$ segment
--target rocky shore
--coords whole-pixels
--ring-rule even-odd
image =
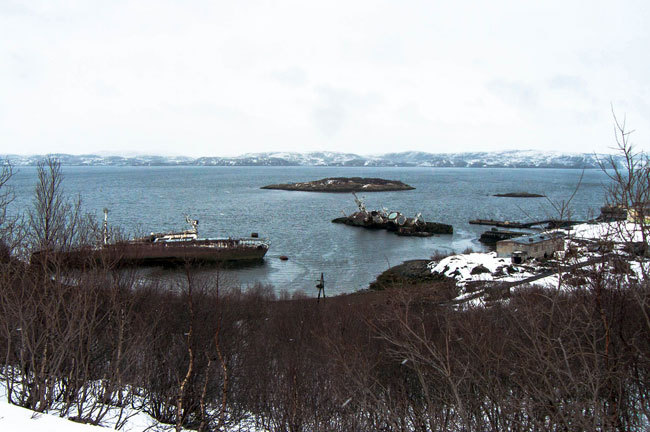
[[[444,280],[445,278],[431,272],[429,266],[430,260],[421,259],[419,260],[412,260],[406,261],[398,265],[393,266],[379,275],[375,281],[370,284],[369,290],[381,290],[395,286],[412,285],[417,285]]]
[[[394,191],[412,190],[416,188],[397,180],[389,180],[377,178],[347,177],[332,177],[308,182],[304,182],[284,184],[274,184],[261,187],[261,189],[270,189],[295,191],[318,192],[348,193],[351,192],[371,192]]]
[[[371,292],[382,292],[397,288],[409,287],[410,292],[414,293],[420,290],[426,297],[430,301],[449,301],[459,295],[459,289],[451,279],[431,272],[429,265],[431,260],[410,260],[391,267],[379,275],[375,281],[370,284],[366,293]]]

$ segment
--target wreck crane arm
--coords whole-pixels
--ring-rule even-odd
[[[352,192],[353,196],[354,196],[355,202],[361,212],[366,212],[365,204],[364,204],[362,200],[357,197],[356,193]]]
[[[193,233],[198,235],[198,226],[199,222],[198,220],[190,219],[189,215],[186,214],[185,216],[186,218],[186,222],[191,225]]]

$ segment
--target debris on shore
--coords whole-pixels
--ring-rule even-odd
[[[295,191],[345,193],[343,192],[372,192],[412,190],[416,188],[397,180],[389,180],[378,178],[346,177],[332,177],[308,182],[304,182],[285,184],[274,184],[261,187],[261,189],[271,189]]]
[[[455,299],[453,303],[464,303],[470,301],[482,302],[497,293],[503,295],[518,286],[532,283],[547,287],[567,289],[582,285],[595,271],[622,275],[632,280],[642,279],[642,274],[650,269],[649,248],[644,242],[641,229],[633,223],[628,222],[584,223],[570,227],[548,231],[549,235],[565,235],[564,246],[547,259],[533,259],[517,264],[513,258],[497,256],[496,252],[462,254],[450,256],[438,261],[431,261],[428,268],[435,277],[452,280],[462,293]]]
[[[555,219],[549,219],[527,222],[519,222],[506,220],[502,221],[491,219],[474,219],[469,221],[469,224],[476,225],[480,225],[493,226],[505,228],[526,229],[532,228],[538,226],[546,225],[550,228],[557,228],[563,225],[570,224],[579,224],[584,222],[574,221],[562,221]]]
[[[574,225],[584,224],[580,221],[570,221],[553,219],[549,219],[529,222],[503,221],[488,219],[475,219],[469,221],[469,224],[476,225],[484,225],[508,229],[501,229],[493,228],[482,233],[479,239],[481,243],[493,246],[499,241],[521,236],[532,234],[529,230],[533,229],[538,229],[544,226],[548,229],[567,228]],[[514,231],[516,230],[528,230],[526,231]]]
[[[518,231],[506,230],[498,230],[495,228],[491,228],[493,229],[483,232],[478,241],[484,244],[494,246],[498,241],[505,240],[517,237],[526,235],[531,233]]]

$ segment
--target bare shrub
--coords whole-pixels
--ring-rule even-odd
[[[247,417],[261,429],[297,431],[643,430],[650,418],[650,356],[649,286],[645,279],[633,280],[627,271],[610,272],[605,261],[594,264],[583,276],[585,283],[566,291],[525,288],[510,294],[505,301],[491,302],[489,307],[441,307],[440,298],[425,288],[397,287],[388,291],[330,297],[323,303],[302,295],[281,294],[279,300],[271,286],[224,286],[219,277],[201,277],[189,267],[179,285],[142,283],[134,272],[112,269],[100,262],[73,272],[59,262],[45,268],[10,260],[0,272],[0,344],[1,372],[10,402],[40,411],[52,411],[90,423],[102,423],[108,406],[135,407],[172,426],[202,430],[226,430]],[[82,242],[73,207],[55,206],[42,205],[42,214],[33,213],[31,242],[63,249]]]

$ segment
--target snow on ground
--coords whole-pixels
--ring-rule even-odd
[[[55,413],[40,413],[8,403],[6,397],[1,397],[0,402],[0,430],[4,432],[51,432],[64,431],[69,432],[99,432],[115,428],[118,417],[116,408],[111,410],[99,426],[79,423],[59,416]],[[119,430],[127,432],[135,432],[150,431],[155,432],[172,431],[174,426],[160,423],[143,412],[131,409],[126,414],[128,419]]]
[[[569,238],[580,240],[604,240],[611,241],[615,243],[634,242],[639,242],[643,241],[643,237],[641,229],[639,225],[635,223],[624,221],[619,222],[599,223],[586,223],[573,226],[570,230],[563,229],[556,231],[566,233]]]
[[[97,432],[115,429],[126,432],[170,432],[175,429],[173,425],[161,423],[142,411],[127,407],[122,411],[117,407],[110,407],[99,426],[75,422],[66,418],[59,416],[57,410],[52,410],[48,413],[40,413],[8,403],[5,381],[0,380],[0,431],[5,432],[56,432],[60,431],[81,432]],[[246,428],[243,423],[240,430],[245,431],[256,432],[255,428]]]
[[[496,252],[490,252],[486,253],[474,253],[450,256],[443,259],[437,263],[433,262],[428,265],[432,273],[437,273],[457,280],[457,285],[461,287],[466,285],[470,282],[487,281],[518,281],[535,275],[537,272],[535,267],[528,265],[513,265],[510,258],[498,258]]]
[[[106,429],[100,427],[78,423],[50,414],[42,414],[20,407],[10,404],[3,398],[0,402],[0,429],[4,432],[86,432],[98,432]]]
[[[630,263],[630,269],[637,277],[640,275],[646,275],[650,274],[650,262],[643,262],[633,261],[631,262]]]
[[[483,302],[480,296],[484,294],[484,290],[474,291],[479,282],[517,282],[549,271],[558,265],[565,266],[587,261],[602,255],[601,251],[589,251],[590,247],[586,247],[585,243],[604,241],[613,243],[615,251],[625,257],[622,251],[624,243],[643,241],[641,229],[637,224],[625,221],[606,223],[587,223],[574,226],[570,229],[555,230],[552,232],[560,232],[566,235],[565,249],[573,249],[578,251],[578,255],[545,265],[535,260],[530,260],[523,264],[513,264],[510,258],[498,258],[496,252],[462,254],[447,257],[438,262],[428,263],[432,273],[443,275],[456,281],[456,285],[460,288],[460,295],[454,300],[459,301]],[[573,287],[565,282],[576,275],[572,273],[555,274],[535,280],[533,284],[551,288],[556,287],[567,289]],[[650,271],[650,261],[640,262],[638,257],[628,259],[631,271],[626,277],[639,280]],[[614,272],[610,266],[600,270],[608,272]],[[564,258],[564,251],[557,254]],[[575,280],[570,283],[576,284]]]
[[[114,429],[126,432],[170,432],[176,429],[173,425],[161,423],[141,410],[131,406],[142,406],[142,401],[137,398],[134,404],[129,404],[122,410],[117,407],[110,407],[99,426],[78,423],[58,415],[58,411],[54,409],[47,413],[40,413],[8,403],[6,384],[3,377],[0,381],[0,432],[99,432]],[[236,423],[229,430],[240,432],[268,432],[257,426],[253,415]],[[0,369],[0,378],[4,372]],[[183,429],[184,432],[190,432],[191,430]]]

